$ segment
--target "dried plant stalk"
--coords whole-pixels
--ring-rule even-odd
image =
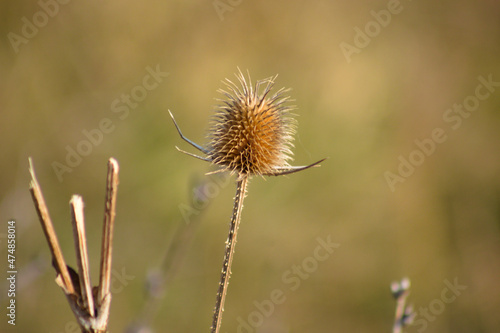
[[[415,314],[411,305],[409,306],[405,305],[410,292],[410,287],[411,281],[407,278],[403,278],[400,282],[396,281],[391,284],[391,291],[393,296],[396,300],[396,306],[394,322],[393,329],[392,333],[403,333],[403,328],[408,325],[412,323],[415,317]]]
[[[108,163],[107,187],[103,239],[103,250],[101,254],[101,273],[98,288],[99,292],[98,299],[94,299],[94,295],[90,280],[89,265],[84,224],[83,201],[80,196],[74,195],[70,202],[71,213],[75,246],[77,257],[77,265],[78,273],[68,266],[64,259],[39,185],[36,179],[31,159],[29,159],[31,178],[30,189],[37,212],[53,258],[52,262],[57,273],[56,282],[63,290],[71,308],[83,333],[107,333],[109,310],[111,298],[110,291],[112,239],[116,202],[116,196],[118,181],[118,163],[111,157]]]
[[[222,319],[222,313],[224,309],[224,305],[228,287],[228,284],[231,272],[231,267],[237,239],[237,234],[239,227],[244,198],[245,198],[248,181],[248,177],[244,177],[237,182],[237,188],[234,201],[233,213],[232,215],[228,237],[226,244],[225,252],[218,292],[217,292],[211,332],[219,332]]]
[[[88,312],[90,316],[94,316],[94,301],[92,293],[92,288],[90,278],[88,255],[87,249],[83,209],[83,201],[81,197],[82,196],[74,195],[70,202],[75,248],[77,259],[77,265],[79,277],[81,297],[82,299],[82,307]]]
[[[36,177],[31,158],[29,158],[29,171],[31,175],[30,190],[41,225],[44,233],[53,259],[52,261],[57,273],[61,278],[63,291],[68,295],[74,294],[75,290],[65,261],[49,214],[42,192]]]
[[[119,167],[117,161],[111,157],[108,162],[108,170],[106,188],[105,208],[104,217],[101,252],[100,273],[99,281],[98,304],[103,304],[104,300],[110,293],[111,270],[112,258],[112,246],[115,214]]]

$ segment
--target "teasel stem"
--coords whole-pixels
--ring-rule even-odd
[[[237,240],[237,234],[241,218],[241,214],[248,181],[248,175],[243,175],[237,182],[237,188],[234,201],[234,205],[231,220],[228,237],[226,244],[225,252],[218,292],[216,296],[216,301],[211,329],[211,333],[219,333],[222,320],[222,314],[224,310],[224,304],[227,292],[229,280],[231,272],[231,267],[235,249],[235,245]]]

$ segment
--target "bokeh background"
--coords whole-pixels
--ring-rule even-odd
[[[28,156],[32,159],[65,255],[71,266],[75,264],[68,202],[74,192],[83,195],[93,279],[97,281],[107,159],[113,155],[121,164],[115,233],[113,296],[109,327],[111,332],[138,332],[131,323],[142,319],[143,332],[206,332],[210,326],[234,192],[234,179],[205,177],[211,166],[176,152],[174,145],[193,151],[177,134],[166,110],[171,109],[187,137],[205,144],[205,133],[224,78],[233,79],[238,67],[250,71],[253,80],[279,74],[276,87],[291,87],[299,126],[295,142],[295,165],[304,165],[329,156],[321,167],[285,177],[252,179],[245,204],[223,323],[223,332],[247,332],[241,321],[254,322],[253,332],[391,332],[395,305],[388,286],[406,275],[413,281],[409,301],[415,307],[418,322],[406,332],[498,332],[500,303],[500,87],[493,85],[489,94],[472,112],[460,117],[456,130],[443,118],[448,109],[474,95],[482,77],[500,83],[500,4],[495,1],[316,1],[93,1],[60,3],[43,1],[3,1],[0,5],[0,152],[0,267],[6,272],[7,220],[17,220],[17,326],[7,325],[5,279],[1,286],[0,332],[76,332],[73,315],[61,290],[55,285],[50,255],[29,194]],[[104,118],[110,127],[73,168],[57,177],[53,162],[66,165],[68,150],[85,147],[85,132],[98,129]],[[428,140],[439,127],[447,138],[428,156],[418,161],[416,140]],[[401,160],[412,155],[420,164],[409,176],[389,187],[385,173],[397,174]],[[340,245],[323,261],[312,264],[319,237]],[[356,29],[374,28],[363,46],[346,58],[341,45],[355,46]],[[257,308],[276,289],[283,291],[285,300],[263,315]],[[389,8],[397,10],[379,30],[372,12]],[[162,71],[155,88],[144,90],[143,81],[150,70]],[[290,269],[305,262],[310,273],[301,279]],[[167,259],[167,270],[159,268],[172,241],[176,255]],[[157,283],[162,271],[169,276],[163,290]],[[159,296],[153,307],[146,305],[150,295]],[[454,295],[447,283],[463,285]],[[301,283],[292,291],[291,276]],[[135,92],[128,106],[122,98]],[[456,298],[445,303],[442,295]]]

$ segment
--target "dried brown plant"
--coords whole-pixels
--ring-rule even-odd
[[[119,166],[114,158],[109,158],[108,165],[103,229],[100,265],[99,285],[95,287],[91,286],[84,217],[82,196],[73,195],[70,204],[77,264],[77,271],[67,265],[62,253],[50,215],[30,158],[29,163],[29,170],[31,174],[30,190],[35,207],[52,256],[52,264],[56,272],[56,282],[63,291],[83,333],[103,333],[107,332],[109,314],[111,299],[111,294],[110,290],[111,282],[112,245],[115,213]]]
[[[271,95],[271,91],[277,76],[257,81],[254,87],[248,73],[248,82],[239,69],[236,75],[241,87],[226,78],[223,82],[227,88],[218,91],[226,97],[218,101],[222,103],[217,110],[208,133],[209,142],[207,147],[203,147],[186,138],[182,133],[171,112],[169,112],[181,138],[207,156],[200,156],[178,149],[180,151],[189,155],[209,162],[220,167],[216,172],[227,171],[237,175],[237,186],[228,237],[226,244],[222,269],[213,317],[211,332],[219,332],[220,328],[231,268],[244,199],[250,176],[276,176],[294,173],[318,165],[322,160],[306,166],[292,166],[288,163],[292,158],[293,137],[296,124],[290,113],[293,107],[286,105],[290,97],[283,95],[289,91],[283,88]]]

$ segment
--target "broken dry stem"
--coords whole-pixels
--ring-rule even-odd
[[[31,159],[29,157],[29,170],[31,175],[30,192],[44,233],[53,259],[53,264],[58,274],[60,274],[63,283],[61,287],[64,289],[65,294],[73,294],[75,290],[58,241],[43,195],[35,174]]]
[[[107,296],[110,292],[111,271],[112,257],[113,234],[114,226],[116,204],[116,200],[118,184],[118,177],[119,167],[117,161],[111,158],[108,162],[108,169],[106,187],[105,209],[104,216],[101,253],[98,300],[98,304],[102,304]]]
[[[78,195],[74,195],[70,202],[71,213],[73,229],[77,266],[79,277],[79,289],[81,293],[82,303],[82,307],[87,311],[90,316],[94,316],[94,300],[92,294],[92,288],[90,280],[88,254],[86,242],[86,238],[82,198]]]
[[[108,169],[104,224],[101,258],[101,270],[98,289],[98,294],[96,300],[90,280],[89,265],[83,208],[83,199],[75,194],[70,201],[71,217],[73,228],[78,273],[68,266],[65,261],[43,196],[32,165],[31,159],[29,159],[29,169],[31,174],[30,191],[45,235],[51,252],[53,265],[57,273],[56,282],[62,289],[83,333],[103,333],[107,332],[110,304],[111,300],[110,287],[111,269],[112,239],[116,202],[116,196],[118,181],[118,163],[111,157],[108,162]]]

